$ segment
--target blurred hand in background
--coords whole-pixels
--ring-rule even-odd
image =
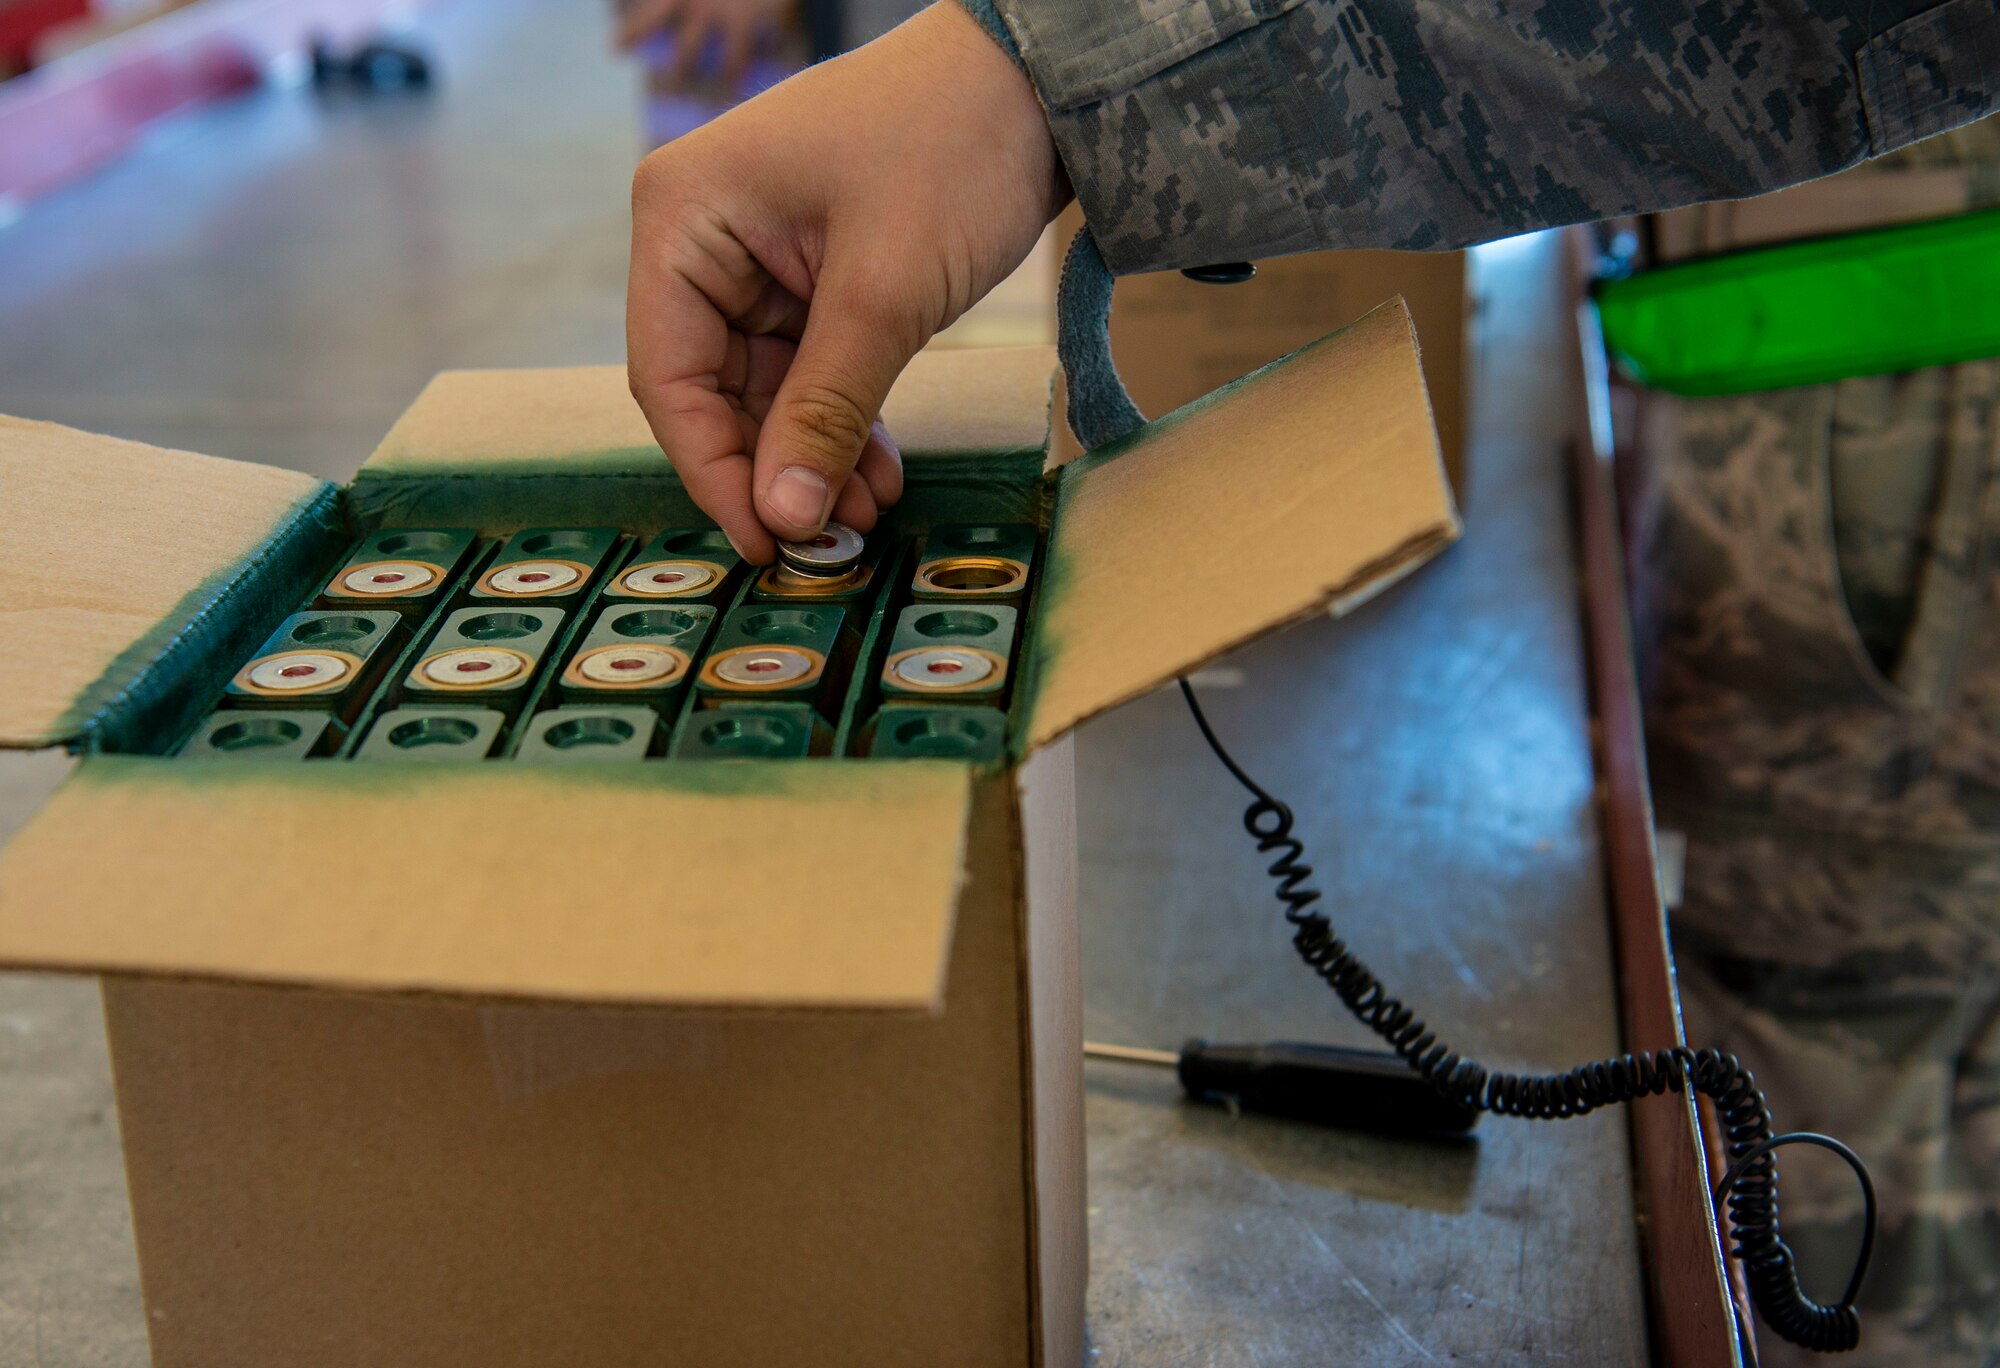
[[[776,47],[783,33],[799,24],[800,0],[627,0],[620,7],[616,41],[620,50],[631,50],[650,37],[660,35],[672,38],[674,53],[669,75],[676,83],[690,82],[701,68],[705,52],[713,46],[719,55],[714,69],[726,85],[740,82],[754,56]]]

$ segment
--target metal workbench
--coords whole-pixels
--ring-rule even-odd
[[[0,230],[0,410],[344,479],[431,373],[443,367],[599,363],[621,357],[627,186],[638,148],[636,80],[610,56],[604,12],[555,0],[490,0],[437,7],[429,26],[442,77],[434,98],[319,102],[304,90],[272,91],[180,120],[131,158]],[[1452,1041],[1499,1067],[1556,1068],[1618,1050],[1563,451],[1565,357],[1554,244],[1530,240],[1489,253],[1466,542],[1348,621],[1311,624],[1231,658],[1201,679],[1211,716],[1245,762],[1294,806],[1340,929]],[[1184,1106],[1165,1076],[1090,1065],[1091,1352],[1102,1366],[1474,1363],[1638,1364],[1649,1357],[1626,1119],[1618,1110],[1565,1124],[1482,1122],[1477,1143],[1411,1145]],[[1186,1035],[1362,1042],[1362,1033],[1294,957],[1240,820],[1241,796],[1203,749],[1177,698],[1160,693],[1085,728],[1079,751],[1087,1026],[1094,1039],[1170,1046]],[[145,1339],[95,994],[89,983],[0,977],[0,1363],[85,1368],[143,1364]],[[0,834],[61,776],[61,757],[0,755]]]

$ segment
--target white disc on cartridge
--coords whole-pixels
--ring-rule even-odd
[[[582,572],[573,564],[561,561],[523,561],[496,569],[486,579],[485,586],[490,592],[529,595],[550,593],[568,587],[582,578]]]
[[[810,674],[816,665],[814,659],[805,653],[791,648],[776,647],[743,652],[718,659],[714,666],[715,677],[725,682],[742,685],[771,686],[792,682]]]
[[[416,562],[386,561],[356,567],[348,571],[339,582],[351,594],[377,596],[404,596],[420,592],[435,582],[439,572],[432,566]]]
[[[680,596],[700,591],[718,579],[714,567],[698,562],[655,562],[629,570],[621,579],[621,588],[625,593],[653,596]]]
[[[338,682],[352,673],[354,664],[347,658],[325,653],[300,651],[276,655],[258,662],[248,670],[248,682],[258,688],[275,692],[294,692],[321,689]]]
[[[810,538],[798,541],[782,541],[777,545],[781,563],[801,575],[825,577],[841,575],[852,569],[863,554],[865,543],[861,534],[841,523],[828,522],[822,532]]]
[[[894,675],[899,682],[913,688],[942,690],[958,689],[981,682],[993,674],[996,667],[992,659],[984,653],[963,648],[937,647],[912,651],[901,657],[894,666]]]
[[[600,648],[577,658],[576,671],[583,679],[599,684],[632,686],[669,681],[676,677],[687,667],[687,657],[682,653],[662,646],[640,644]]]
[[[528,666],[527,660],[517,653],[505,649],[478,647],[456,649],[440,653],[425,661],[420,672],[433,684],[456,688],[486,687],[509,679],[523,672]]]

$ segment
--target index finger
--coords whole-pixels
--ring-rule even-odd
[[[714,302],[678,272],[668,269],[646,278],[635,258],[627,312],[629,385],[654,434],[695,503],[716,522],[744,558],[760,565],[776,558],[776,543],[757,516],[751,500],[752,436],[746,432],[742,413],[722,391],[730,350],[730,326]]]

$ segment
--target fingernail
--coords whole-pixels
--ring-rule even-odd
[[[825,477],[812,469],[794,466],[786,468],[776,476],[766,494],[766,505],[781,521],[794,526],[816,530],[824,524],[830,510],[831,492]]]

